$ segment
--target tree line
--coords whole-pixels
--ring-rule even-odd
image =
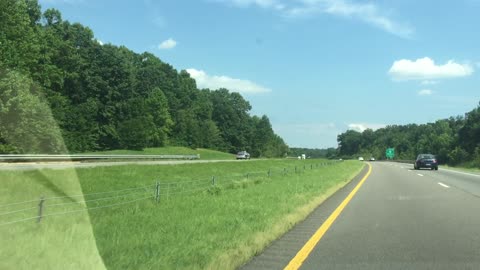
[[[428,153],[435,154],[440,162],[454,165],[463,164],[463,165],[480,167],[480,103],[477,107],[463,116],[452,117],[425,124],[392,125],[374,131],[370,129],[360,132],[349,130],[337,136],[337,140],[339,144],[338,151],[338,155],[342,157],[367,156],[371,155],[377,158],[385,158],[385,153],[386,149],[391,147],[395,149],[396,158],[401,159],[410,160],[415,159],[418,154],[423,153]]]
[[[149,52],[136,53],[123,46],[100,43],[88,27],[62,19],[60,11],[51,8],[43,12],[37,0],[1,0],[0,5],[1,14],[0,19],[0,153],[49,153],[82,152],[117,149],[138,149],[171,145],[199,148],[207,148],[230,152],[246,150],[253,156],[277,157],[286,155],[288,147],[280,136],[274,133],[268,116],[250,116],[251,105],[238,93],[223,89],[198,89],[194,79],[184,70],[179,72]]]

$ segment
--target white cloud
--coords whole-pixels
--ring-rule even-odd
[[[362,132],[368,129],[376,130],[382,128],[386,126],[385,124],[377,124],[359,123],[350,123],[352,124],[348,124],[348,128],[355,131]]]
[[[395,61],[388,72],[394,80],[427,80],[448,78],[463,77],[471,75],[474,71],[473,67],[468,64],[461,64],[457,63],[453,60],[450,60],[443,65],[436,65],[434,61],[428,57],[424,57],[414,61],[406,59],[403,59]]]
[[[401,37],[408,38],[412,36],[414,29],[404,23],[400,23],[387,16],[384,11],[379,8],[376,4],[370,3],[361,3],[345,0],[298,0],[294,1],[280,0],[213,0],[217,2],[226,3],[236,6],[241,7],[258,6],[262,8],[269,8],[275,10],[284,16],[292,18],[312,16],[318,14],[328,14],[345,17],[353,18],[367,23],[383,30],[387,32]]]
[[[327,13],[333,15],[354,18],[372,25],[387,32],[401,37],[408,38],[412,36],[414,29],[405,24],[397,22],[385,15],[383,11],[376,5],[372,3],[357,3],[345,0],[300,0],[303,4],[302,6],[291,8],[287,13],[288,16],[294,17],[310,15],[318,13]]]
[[[419,91],[418,94],[418,95],[423,96],[431,95],[435,92],[429,89],[423,89]]]
[[[194,80],[195,78],[198,88],[208,88],[213,90],[221,88],[225,88],[235,92],[251,94],[260,93],[270,92],[271,89],[262,86],[248,80],[238,79],[225,76],[208,75],[205,71],[192,68],[186,70]]]
[[[160,44],[158,46],[159,49],[171,49],[175,47],[176,47],[177,43],[176,41],[171,38],[168,39],[164,41]]]
[[[98,39],[96,39],[96,43],[97,42],[101,45],[103,46],[104,44],[104,42]]]

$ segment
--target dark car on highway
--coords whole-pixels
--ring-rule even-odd
[[[414,164],[414,168],[415,170],[423,168],[428,168],[432,170],[438,170],[438,162],[435,156],[431,154],[419,154],[416,159],[416,160]]]

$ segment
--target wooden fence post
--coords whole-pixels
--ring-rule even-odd
[[[44,203],[45,201],[44,196],[41,196],[40,201],[38,205],[39,206],[38,211],[38,216],[37,223],[41,223],[39,222],[41,221],[44,209]]]
[[[160,185],[158,181],[156,183],[155,197],[156,203],[158,203],[160,198]]]

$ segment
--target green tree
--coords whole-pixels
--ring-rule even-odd
[[[344,133],[338,135],[337,140],[339,144],[339,154],[342,156],[351,156],[358,153],[359,152],[362,141],[362,134],[359,132],[353,130],[349,130]]]
[[[150,131],[154,129],[153,118],[146,116],[140,116],[134,118],[125,120],[120,123],[118,129],[118,133],[120,137],[120,146],[125,149],[142,150],[149,142],[152,139]]]
[[[250,130],[248,113],[251,108],[250,104],[238,93],[231,93],[226,89],[220,89],[211,92],[211,100],[213,105],[212,120],[215,122],[219,129],[222,137],[225,144],[222,148],[227,151],[233,153],[237,152],[240,149],[245,149],[247,145],[247,137]]]
[[[153,132],[151,141],[150,146],[163,146],[167,144],[168,138],[173,122],[171,119],[168,109],[168,102],[165,96],[162,91],[158,88],[154,88],[148,95],[146,101],[146,113],[151,115],[154,126],[153,127]]]
[[[459,131],[459,142],[463,149],[467,151],[470,154],[474,154],[475,149],[480,146],[480,104],[475,109],[465,114],[465,121],[463,127]]]
[[[31,20],[37,20],[32,1],[18,0],[2,0],[0,3],[0,49],[0,70],[10,69],[14,69],[19,72],[23,72],[25,75],[29,75],[29,70],[38,61],[40,48],[38,45],[38,37],[34,27],[35,21]]]
[[[41,89],[34,84],[31,80],[26,77],[15,72],[3,72],[0,76],[0,115],[0,129],[1,137],[10,145],[22,153],[59,153],[67,151],[64,147],[62,137],[55,120],[52,116],[49,106],[41,96]]]
[[[17,70],[35,82],[36,91],[46,98],[41,101],[50,106],[51,113],[57,121],[68,148],[74,152],[128,148],[139,148],[171,144],[193,147],[205,147],[232,152],[240,150],[253,150],[255,156],[281,156],[288,148],[283,140],[274,133],[267,117],[258,118],[249,114],[252,106],[238,93],[230,93],[227,89],[211,90],[199,90],[194,79],[184,70],[179,72],[149,52],[138,54],[122,46],[102,45],[96,40],[92,30],[78,23],[72,23],[63,19],[60,10],[48,9],[42,13],[37,0],[0,0],[0,47],[0,71]],[[8,134],[3,129],[0,133],[0,151],[15,151],[6,139]]]

